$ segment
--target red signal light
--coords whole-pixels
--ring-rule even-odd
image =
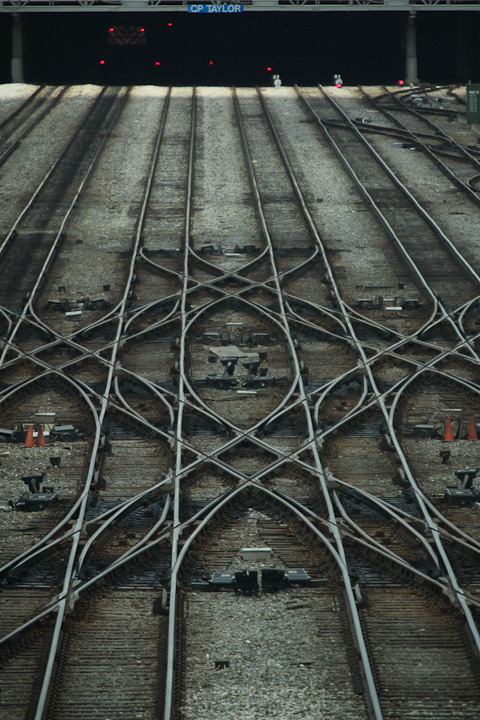
[[[140,32],[143,32],[141,33],[145,32],[145,30],[142,26],[142,28],[140,28]]]
[[[337,88],[341,88],[342,87],[342,83],[340,82],[336,82],[336,86]]]
[[[159,66],[160,64],[159,60],[158,62],[157,60],[155,63],[155,66]]]
[[[105,60],[102,60],[100,61],[99,62],[100,65],[105,65]]]
[[[112,27],[110,27],[109,30],[109,32],[114,32],[114,28]]]
[[[404,85],[404,80],[399,80],[398,83],[401,87],[402,86]]]
[[[211,66],[213,65],[213,61],[211,59],[209,62],[210,67]]]
[[[269,66],[265,69],[269,72],[272,71],[272,67]]]
[[[168,27],[172,27],[173,25],[172,21],[171,23],[170,21],[168,24]]]

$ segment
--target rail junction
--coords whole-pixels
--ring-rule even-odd
[[[0,88],[0,464],[0,714],[10,720],[127,719],[197,720],[227,718],[475,719],[480,711],[480,491],[477,478],[480,423],[480,250],[477,242],[480,196],[480,138],[466,122],[465,87],[385,88],[186,88],[11,85]]]

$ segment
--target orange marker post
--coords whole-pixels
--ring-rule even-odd
[[[34,447],[33,429],[33,425],[30,425],[28,430],[27,435],[25,442],[25,447]]]
[[[474,422],[472,417],[470,417],[468,431],[468,440],[478,440],[478,438]]]
[[[45,439],[44,437],[43,428],[42,424],[39,424],[37,437],[36,444],[37,447],[46,447]]]
[[[445,432],[444,441],[454,441],[454,440],[451,421],[449,417],[447,417],[446,424]]]

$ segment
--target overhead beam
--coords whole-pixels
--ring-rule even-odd
[[[243,12],[267,11],[284,12],[409,12],[476,11],[480,10],[480,0],[463,4],[450,0],[419,0],[413,4],[408,0],[306,0],[303,4],[301,0],[251,0],[243,4]],[[104,3],[98,0],[8,0],[0,0],[0,12],[14,14],[22,13],[89,12],[111,13],[122,12],[190,12],[191,1],[183,0],[182,4],[170,4],[168,0],[120,0]],[[210,2],[203,5],[210,6],[221,4]]]

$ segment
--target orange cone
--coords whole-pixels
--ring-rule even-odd
[[[37,437],[36,444],[37,447],[45,447],[46,445],[44,437],[43,428],[42,424],[39,424]]]
[[[452,428],[451,419],[447,416],[445,432],[444,441],[452,441],[454,440]]]
[[[477,434],[474,422],[472,417],[470,417],[468,431],[468,440],[478,440]]]
[[[25,447],[34,447],[33,429],[33,425],[29,425],[29,430],[28,428],[27,436],[25,442]]]

